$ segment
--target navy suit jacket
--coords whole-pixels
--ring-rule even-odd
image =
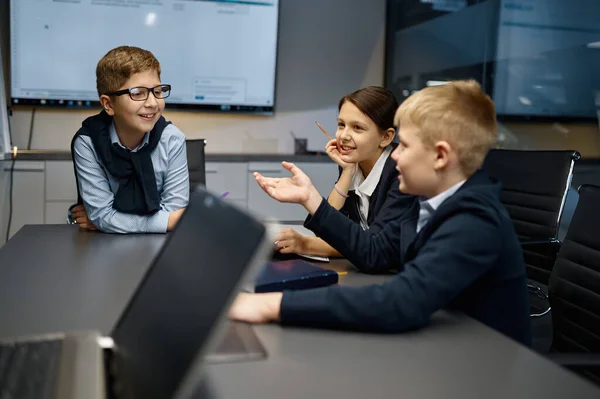
[[[309,290],[284,292],[281,307],[281,323],[288,324],[386,332],[398,332],[426,325],[433,313],[443,308],[461,311],[523,344],[531,345],[531,331],[525,269],[521,248],[511,221],[499,199],[500,184],[492,180],[482,171],[477,171],[456,193],[441,204],[417,235],[418,203],[407,216],[387,225],[379,234],[366,234],[361,228],[323,201],[306,225],[354,263],[387,262],[394,260],[400,272],[385,284],[358,287],[334,286]],[[371,263],[369,269],[378,269],[377,263]]]
[[[376,233],[380,231],[389,223],[401,217],[413,207],[418,201],[415,196],[405,194],[399,191],[398,173],[395,169],[396,165],[392,158],[388,157],[384,165],[380,179],[376,187],[369,200],[369,211],[367,217],[367,222],[370,233]],[[360,224],[360,199],[352,189],[340,212],[348,217],[356,223]],[[392,144],[395,149],[398,144]]]

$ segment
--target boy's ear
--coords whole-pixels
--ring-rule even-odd
[[[101,95],[100,98],[100,102],[103,108],[107,113],[110,116],[114,116],[114,111],[112,103],[110,97],[107,95]]]
[[[451,153],[452,149],[450,145],[447,141],[439,141],[435,143],[434,147],[436,154],[436,158],[434,166],[435,170],[439,171],[446,168],[450,162]]]
[[[383,132],[383,134],[382,139],[380,143],[380,148],[384,148],[388,146],[393,140],[395,136],[396,132],[394,128],[390,128]]]

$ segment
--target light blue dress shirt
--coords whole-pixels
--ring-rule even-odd
[[[101,231],[112,233],[163,233],[167,231],[169,213],[187,206],[189,198],[189,176],[186,151],[185,136],[175,125],[169,124],[164,130],[157,146],[151,154],[151,160],[153,165],[157,188],[160,198],[160,210],[151,215],[140,215],[118,212],[112,207],[115,195],[119,187],[119,183],[107,170],[102,163],[97,154],[90,137],[81,135],[74,142],[74,161],[76,165],[79,189],[89,220]],[[110,127],[110,135],[112,142],[124,147],[120,142],[113,123]],[[138,151],[149,144],[149,133],[146,133],[142,143],[132,151]]]
[[[423,199],[419,201],[420,208],[416,231],[419,232],[422,228],[429,220],[431,216],[435,211],[443,202],[454,194],[464,184],[466,180],[463,180],[438,195],[427,200]]]

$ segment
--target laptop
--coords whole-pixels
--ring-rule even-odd
[[[98,332],[63,333],[10,340],[0,339],[0,396],[18,398],[102,399],[107,398],[181,399],[191,397],[197,388],[204,358],[217,344],[226,324],[226,313],[242,282],[252,278],[252,273],[264,264],[273,247],[262,224],[242,211],[199,188],[191,193],[189,205],[175,229],[167,238],[162,248],[143,278],[109,337],[101,337]]]

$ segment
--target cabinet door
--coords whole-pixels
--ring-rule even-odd
[[[77,190],[74,172],[73,163],[72,161],[46,161],[45,165],[46,171],[46,190],[45,197],[46,201],[71,201],[71,203],[75,203],[77,199]]]
[[[230,192],[226,198],[239,204],[240,206],[245,207],[247,198],[247,179],[246,177],[248,164],[246,162],[234,163],[212,162],[206,164],[206,188],[210,191],[217,195],[221,195],[226,192]]]
[[[338,166],[332,161],[325,163],[311,163],[297,164],[310,178],[313,184],[322,196],[326,198],[328,197],[338,177]]]
[[[285,204],[277,202],[268,196],[257,184],[252,173],[256,171],[265,176],[272,177],[287,177],[291,174],[283,168],[280,163],[268,162],[251,162],[248,166],[248,209],[264,219],[273,219],[285,222],[295,222],[304,220],[307,214],[305,210],[302,206],[295,204]],[[323,197],[327,197],[333,186],[337,178],[337,169],[335,163],[296,163],[311,179]]]
[[[14,163],[12,198],[12,218],[9,235],[11,236],[19,230],[25,224],[44,224],[44,184],[45,180],[44,171],[44,162],[18,161]],[[10,200],[10,185],[12,161],[4,161],[2,171],[3,202],[2,233],[2,241],[4,241],[9,216]]]
[[[76,202],[73,199],[68,201],[54,201],[50,202],[46,201],[45,205],[44,220],[44,224],[63,224],[67,223],[68,210],[70,206]]]

